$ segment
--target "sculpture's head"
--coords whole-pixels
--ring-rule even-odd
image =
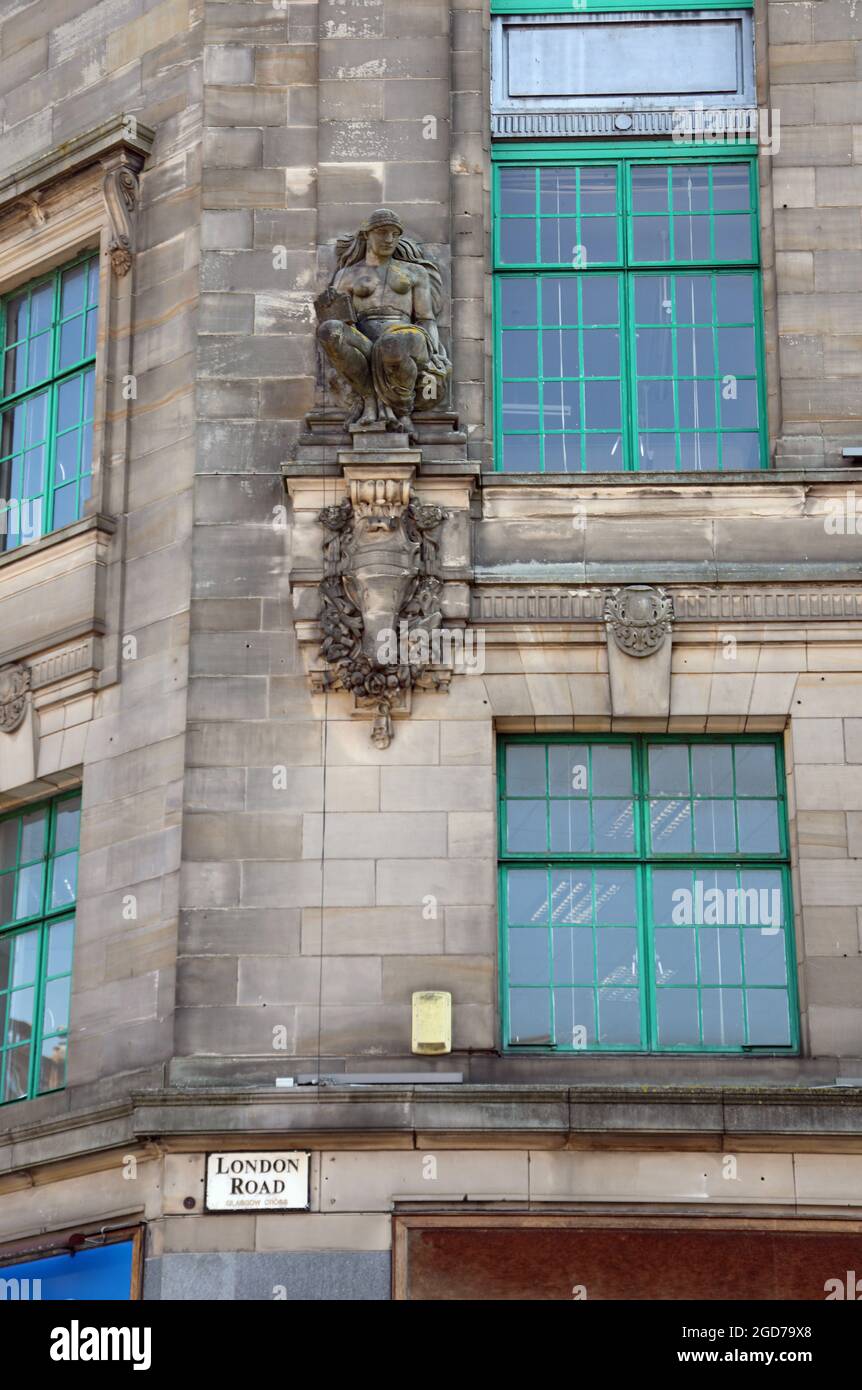
[[[394,212],[386,208],[378,208],[369,218],[362,228],[366,238],[367,246],[378,259],[387,259],[392,256],[403,233],[403,228]]]

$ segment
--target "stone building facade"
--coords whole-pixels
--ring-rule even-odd
[[[861,10],[845,0],[654,6],[370,0],[4,0],[0,8],[0,289],[4,314],[0,702],[0,998],[7,1010],[0,1133],[0,1272],[115,1238],[130,1242],[129,1290],[148,1298],[625,1297],[815,1297],[853,1265],[862,1235],[862,558],[856,511],[862,440]],[[358,231],[366,267],[368,224],[380,208],[441,276],[434,318],[451,375],[418,374],[411,429],[349,429],[350,390],[318,338],[315,304]],[[308,1210],[212,1211],[204,1189],[208,1154],[309,1153]],[[373,584],[355,556],[359,525],[402,545],[374,631],[447,633],[448,648],[366,663],[325,645],[327,592],[348,635],[372,633]],[[451,996],[451,1051],[423,1054],[414,1043],[414,994]],[[709,889],[772,903],[764,919],[703,913]],[[615,1276],[617,1241],[641,1242],[640,1275]],[[694,919],[661,906],[659,885],[694,898]],[[648,74],[661,51],[684,88]],[[734,286],[751,309],[721,308]]]

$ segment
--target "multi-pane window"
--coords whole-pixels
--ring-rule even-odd
[[[0,1028],[0,1102],[13,1101],[60,1088],[65,1084],[80,819],[80,794],[74,793],[41,805],[23,809],[0,819]]]
[[[529,160],[511,147],[499,153],[495,179],[496,452],[498,469],[520,472],[751,470],[765,465],[755,161],[738,153],[695,160],[672,145],[669,153],[570,160],[543,155]]]
[[[91,493],[94,387],[99,275],[98,257],[91,255],[6,295],[0,306],[0,334],[2,338],[2,397],[0,401],[0,550],[10,550],[79,518]]]
[[[587,739],[561,736],[549,739],[511,739],[501,747],[501,904],[505,1042],[509,1046],[581,1050],[732,1051],[793,1049],[797,1036],[786,819],[780,746],[768,738],[688,739],[610,736]]]

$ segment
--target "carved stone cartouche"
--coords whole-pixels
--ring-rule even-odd
[[[8,665],[0,669],[0,731],[10,734],[17,730],[25,718],[27,702],[27,694],[30,688],[30,671],[28,667],[17,663]]]
[[[648,657],[660,649],[671,630],[673,618],[673,599],[662,589],[647,585],[630,585],[609,591],[605,596],[604,619],[619,649],[631,657]]]

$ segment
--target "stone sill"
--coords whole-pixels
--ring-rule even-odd
[[[845,484],[849,487],[862,484],[862,466],[849,465],[838,469],[814,468],[788,468],[730,472],[595,472],[578,474],[562,473],[507,473],[499,471],[482,471],[480,477],[481,487],[573,487],[578,488],[633,487],[639,489],[696,488],[717,487],[721,490],[734,487],[808,486],[815,484]]]
[[[61,545],[90,531],[99,531],[111,537],[117,529],[116,522],[113,518],[103,515],[94,515],[80,519],[46,534],[36,540],[17,547],[13,550],[0,554],[0,572],[26,559],[40,555],[57,545]]]

